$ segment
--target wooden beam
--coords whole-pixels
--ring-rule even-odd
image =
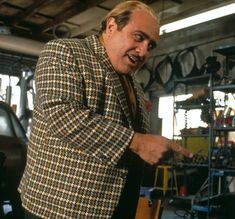
[[[98,1],[87,0],[86,2],[80,1],[77,2],[76,5],[72,6],[71,8],[67,10],[62,13],[61,13],[51,21],[46,22],[40,30],[39,32],[45,32],[56,25],[57,25],[66,21],[76,15],[84,11],[89,8],[94,7],[104,2],[104,0],[96,0]]]
[[[38,11],[39,11],[42,6],[44,6],[45,3],[51,2],[52,1],[44,0],[36,0],[38,1],[34,1],[34,2],[31,6],[26,9],[26,11],[21,11],[15,16],[13,21],[11,23],[12,26],[16,25],[17,23],[21,23],[20,22],[28,17],[32,16],[34,14]]]

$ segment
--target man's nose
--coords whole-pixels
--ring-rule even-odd
[[[144,57],[148,56],[149,52],[148,47],[148,43],[144,42],[143,42],[139,44],[137,48],[137,53],[138,51],[139,56]]]

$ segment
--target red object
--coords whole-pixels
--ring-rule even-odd
[[[188,194],[188,190],[186,186],[180,186],[179,191],[179,195],[182,196],[187,196]]]
[[[217,118],[215,122],[216,126],[221,127],[232,127],[234,126],[233,122],[234,116],[226,116],[228,117]]]

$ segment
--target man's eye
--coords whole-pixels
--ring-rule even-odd
[[[155,44],[151,43],[148,45],[148,49],[151,51],[152,50],[157,46]]]
[[[156,48],[156,43],[152,43],[154,42],[150,43],[149,42],[148,49],[150,51]]]
[[[136,41],[141,42],[145,39],[144,38],[143,36],[139,34],[135,34],[134,37]]]

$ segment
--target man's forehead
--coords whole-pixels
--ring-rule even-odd
[[[133,12],[133,13],[130,19],[130,25],[132,22],[132,24],[136,31],[140,31],[144,33],[150,38],[155,41],[158,40],[159,36],[159,24],[157,18],[148,12],[144,10],[140,10]]]

